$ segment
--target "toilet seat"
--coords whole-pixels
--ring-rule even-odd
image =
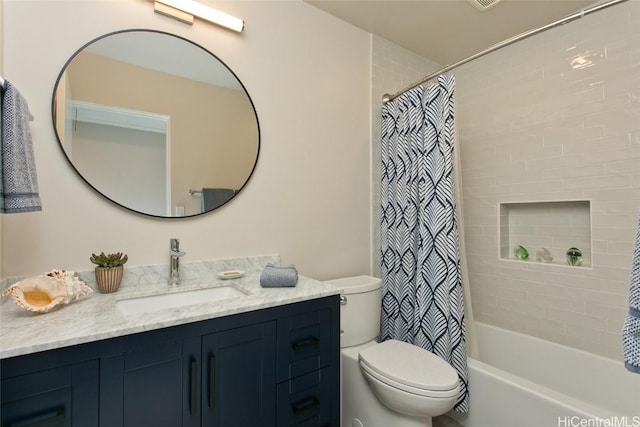
[[[456,396],[459,390],[459,380],[456,371],[441,358],[426,350],[410,344],[396,340],[390,340],[366,348],[359,352],[359,362],[362,369],[375,379],[397,389],[420,396],[436,398],[450,398]]]
[[[392,380],[379,374],[372,370],[364,364],[361,363],[360,366],[362,370],[372,378],[394,389],[418,396],[435,399],[449,399],[457,396],[459,388],[458,386],[452,389],[443,391],[437,391],[412,387]]]

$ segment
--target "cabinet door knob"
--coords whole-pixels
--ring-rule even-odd
[[[209,355],[209,373],[208,396],[208,402],[209,408],[215,408],[215,356],[212,352]]]

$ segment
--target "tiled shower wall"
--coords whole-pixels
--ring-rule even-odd
[[[461,158],[466,247],[474,316],[478,320],[621,360],[621,330],[626,312],[630,270],[637,219],[640,208],[640,21],[640,1],[629,1],[517,43],[456,69],[456,121]],[[500,259],[499,219],[500,203],[589,200],[591,252],[590,266],[580,268],[536,263],[534,255],[528,262]],[[562,228],[562,217],[548,218],[552,226]],[[562,260],[564,253],[553,253],[555,260]]]
[[[456,118],[462,162],[462,179],[466,248],[475,319],[621,360],[621,329],[626,311],[632,250],[637,215],[640,209],[640,31],[640,2],[632,0],[509,46],[457,69]],[[531,261],[500,260],[499,204],[524,202],[588,200],[591,256],[587,267],[577,268],[536,263],[534,246]],[[380,275],[379,235],[380,129],[381,96],[385,93],[394,92],[439,69],[439,65],[415,55],[374,35],[372,49],[373,224],[373,272]],[[564,255],[553,249],[554,260],[560,264]]]
[[[527,261],[552,263],[557,265],[568,266],[566,254],[569,248],[578,248],[582,255],[578,267],[591,267],[591,217],[590,201],[586,200],[577,201],[500,203],[500,258],[517,260],[514,249],[522,246],[527,249],[530,256]]]

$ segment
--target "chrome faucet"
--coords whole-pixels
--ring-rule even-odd
[[[184,256],[187,252],[181,252],[179,246],[180,240],[176,238],[172,238],[170,241],[170,272],[168,284],[170,286],[175,286],[180,285],[179,262],[180,257]]]

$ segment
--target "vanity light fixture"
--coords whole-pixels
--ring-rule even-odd
[[[244,28],[244,20],[235,17],[192,0],[154,0],[154,10],[158,13],[169,16],[189,24],[193,24],[194,16],[238,32],[242,32]]]

